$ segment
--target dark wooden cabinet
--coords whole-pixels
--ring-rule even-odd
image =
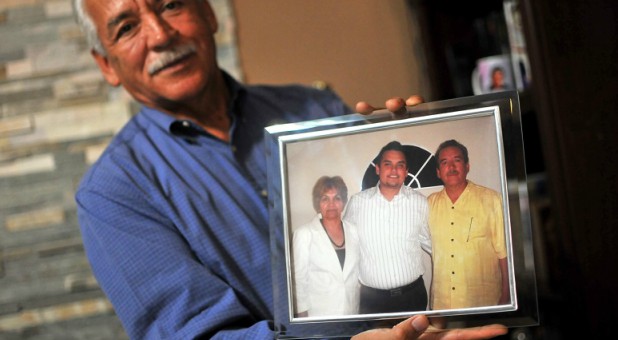
[[[476,65],[477,59],[493,55],[508,53],[509,44],[503,11],[502,1],[490,0],[481,0],[472,2],[439,0],[409,0],[411,10],[419,21],[424,50],[427,55],[427,71],[432,81],[431,87],[435,97],[431,100],[446,99],[456,97],[468,96],[473,94],[470,78],[472,71]]]
[[[538,114],[540,137],[551,195],[551,202],[555,227],[543,234],[551,241],[549,249],[553,254],[551,265],[561,269],[552,271],[550,291],[554,293],[545,306],[551,313],[545,312],[547,326],[561,335],[586,338],[611,338],[618,297],[615,281],[618,276],[618,177],[617,169],[618,141],[618,37],[618,3],[612,0],[576,1],[522,0],[524,23],[534,83],[531,93],[533,104]]]
[[[532,78],[531,86],[521,94],[524,137],[528,175],[532,178],[540,174],[547,187],[547,206],[538,214],[543,223],[536,224],[534,234],[537,239],[536,257],[543,261],[538,267],[540,326],[530,330],[527,338],[540,339],[589,338],[612,338],[615,310],[618,305],[618,294],[615,289],[618,272],[618,2],[611,0],[583,1],[519,0]],[[477,58],[503,52],[509,47],[505,43],[502,1],[453,2],[442,0],[410,0],[410,5],[419,15],[429,61],[427,67],[433,81],[432,90],[442,99],[473,94],[467,81]]]

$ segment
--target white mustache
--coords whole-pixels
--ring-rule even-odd
[[[152,61],[148,67],[148,71],[149,75],[152,75],[171,64],[192,53],[196,51],[196,48],[194,44],[187,44],[189,45],[177,46],[170,50],[159,53],[158,57],[153,61]]]

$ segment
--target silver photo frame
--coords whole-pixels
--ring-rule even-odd
[[[538,325],[538,313],[531,226],[528,200],[519,99],[516,90],[495,93],[426,103],[407,108],[407,113],[396,115],[382,109],[369,115],[354,114],[332,118],[270,126],[265,130],[269,183],[269,199],[274,307],[274,325],[278,338],[348,337],[368,329],[389,326],[413,315],[420,314],[441,318],[441,322],[446,328],[475,326],[492,323],[500,323],[510,327]],[[507,253],[510,300],[507,304],[467,308],[374,314],[345,314],[322,316],[306,316],[296,313],[294,266],[292,237],[296,228],[308,223],[315,215],[311,195],[313,185],[320,176],[341,176],[347,185],[350,196],[375,184],[373,162],[382,146],[395,139],[415,153],[418,161],[410,162],[408,178],[405,184],[425,195],[441,190],[443,184],[436,177],[434,153],[440,143],[453,138],[468,147],[471,167],[468,178],[476,183],[495,190],[501,195]],[[426,288],[431,287],[432,258],[428,255],[423,261],[428,268],[424,277]]]

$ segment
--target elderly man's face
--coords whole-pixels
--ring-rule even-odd
[[[205,90],[217,70],[215,45],[213,36],[217,29],[216,19],[207,1],[191,0],[111,0],[104,1],[85,0],[85,8],[95,24],[98,35],[106,52],[105,56],[93,52],[94,57],[108,82],[114,86],[121,85],[138,100],[149,106],[164,107],[188,101],[198,96]]]
[[[442,149],[438,156],[438,164],[437,175],[443,182],[446,187],[460,186],[466,182],[468,173],[470,168],[468,163],[466,163],[463,155],[460,149],[453,146]]]

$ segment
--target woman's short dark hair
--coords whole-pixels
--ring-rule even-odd
[[[313,206],[316,212],[320,212],[320,202],[321,198],[325,192],[331,189],[335,189],[342,200],[344,205],[347,203],[348,197],[348,190],[346,184],[340,176],[335,176],[331,177],[327,176],[321,176],[316,182],[313,188],[312,194],[313,200]]]

